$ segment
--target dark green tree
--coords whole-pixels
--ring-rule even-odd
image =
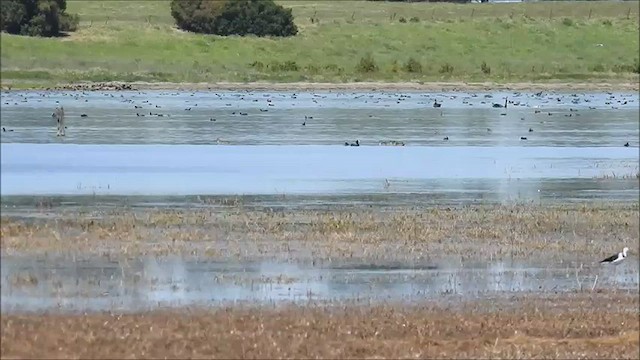
[[[2,31],[13,34],[48,37],[57,36],[66,31],[74,31],[77,27],[79,17],[70,15],[66,13],[66,0],[0,0],[0,18]]]
[[[283,37],[297,35],[297,29],[290,9],[286,9],[270,0],[220,0],[216,1],[204,0],[172,0],[171,7],[171,12],[177,24],[181,29],[194,32],[220,35],[224,36],[233,35],[279,36]]]
[[[184,30],[199,33],[214,33],[216,19],[220,16],[228,0],[218,0],[214,1],[208,0],[172,0],[170,5],[172,18],[174,18],[178,27]]]

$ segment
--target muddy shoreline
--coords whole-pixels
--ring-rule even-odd
[[[417,91],[496,91],[500,90],[523,91],[638,91],[640,87],[639,81],[599,82],[542,82],[538,83],[530,82],[503,83],[481,82],[400,82],[396,83],[388,82],[321,83],[300,82],[292,83],[277,83],[263,82],[241,83],[224,82],[210,83],[200,83],[134,82],[130,83],[116,82],[62,84],[54,86],[33,86],[32,90],[80,90],[84,91],[167,90],[194,91],[210,90],[227,91],[404,91],[408,92]],[[2,86],[2,90],[12,90],[12,85],[5,82]]]
[[[539,296],[517,296],[451,305],[431,305],[401,306],[392,303],[374,306],[335,304],[328,306],[237,306],[218,309],[186,309],[178,311],[163,310],[133,314],[110,313],[69,315],[51,314],[19,315],[3,315],[0,321],[2,343],[1,354],[3,358],[70,358],[158,358],[305,358],[312,357],[333,358],[374,357],[397,358],[421,357],[436,358],[485,358],[489,357],[514,358],[637,358],[639,346],[638,299],[638,294],[611,291]]]

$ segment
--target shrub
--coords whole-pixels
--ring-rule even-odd
[[[190,0],[172,0],[170,6],[171,10],[171,14],[175,21],[177,26],[183,30],[200,33],[214,33],[215,27],[215,21],[221,14],[226,4],[226,0],[218,1]]]
[[[342,74],[344,71],[344,69],[335,64],[328,64],[324,66],[324,69],[327,71],[333,72],[338,74]]]
[[[393,60],[390,67],[390,71],[393,73],[398,73],[400,71],[401,67],[398,63],[398,61],[397,60]]]
[[[442,65],[439,71],[441,74],[445,74],[446,73],[450,74],[453,72],[454,68],[453,66],[448,63],[446,63]]]
[[[13,34],[48,37],[59,36],[62,32],[69,31],[74,31],[77,27],[79,20],[77,15],[70,15],[66,13],[66,0],[2,0],[0,3],[0,24],[2,31]]]
[[[421,20],[417,17],[411,17],[409,21],[413,23],[416,23],[420,21]]]
[[[66,32],[71,32],[76,31],[79,23],[79,16],[76,14],[68,14],[64,13],[60,18],[60,30]]]
[[[373,58],[370,54],[365,55],[367,56],[362,57],[356,67],[356,71],[358,72],[365,73],[375,72],[378,70],[378,66]]]
[[[406,23],[407,21],[404,17],[400,17],[399,20],[400,23]]]
[[[286,61],[281,63],[281,62],[274,61],[269,65],[269,69],[274,72],[299,71],[298,70],[300,69],[295,61]]]
[[[572,19],[571,18],[567,18],[565,17],[562,21],[563,25],[568,26],[570,27],[574,25],[574,23]]]
[[[481,67],[481,70],[484,74],[489,75],[491,72],[491,68],[487,64],[485,61],[483,61],[480,67]]]
[[[320,73],[320,69],[318,66],[311,64],[309,64],[305,66],[304,69],[307,73],[315,75]]]
[[[405,64],[403,69],[407,72],[412,73],[422,73],[422,64],[413,58],[410,58]]]
[[[640,65],[636,62],[637,63],[629,64],[616,64],[612,66],[612,71],[616,73],[639,73],[640,67]]]
[[[280,36],[284,37],[296,35],[298,30],[293,20],[291,9],[286,9],[270,0],[219,0],[215,1],[203,0],[171,0],[171,13],[175,20],[178,27],[184,30],[201,33],[214,34],[225,36],[232,35]]]
[[[264,64],[262,62],[258,61],[254,61],[253,63],[249,64],[251,67],[259,71],[263,70],[264,68]]]

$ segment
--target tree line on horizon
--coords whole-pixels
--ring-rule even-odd
[[[247,35],[284,37],[295,36],[298,32],[291,9],[287,9],[270,0],[171,0],[170,8],[171,14],[179,28],[186,31],[224,36],[235,35],[243,36]],[[79,16],[66,13],[67,5],[67,0],[0,0],[0,29],[5,33],[27,36],[52,37],[61,36],[68,32],[76,31],[79,23]],[[372,1],[409,2],[444,2],[465,3],[471,0],[368,0]]]
[[[286,9],[271,0],[172,0],[170,6],[171,15],[180,29],[197,33],[211,34],[223,36],[236,35],[243,36],[247,35],[287,37],[296,35],[298,31],[291,9]],[[76,30],[79,23],[79,15],[71,15],[66,12],[67,6],[67,0],[0,0],[0,29],[4,32],[17,35],[45,37],[57,37]]]

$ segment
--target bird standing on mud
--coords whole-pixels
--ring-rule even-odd
[[[56,108],[53,114],[52,112],[52,117],[56,118],[57,122],[57,132],[56,136],[65,136],[64,114],[64,108],[61,106]]]
[[[628,251],[629,251],[628,247],[624,247],[622,252],[619,253],[606,258],[599,262],[602,264],[604,263],[609,264],[614,264],[616,265],[622,262],[627,256]]]

